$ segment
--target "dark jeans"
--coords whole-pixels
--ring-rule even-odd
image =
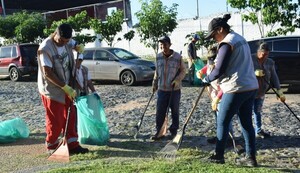
[[[171,113],[172,123],[168,130],[172,133],[178,132],[177,131],[179,127],[179,107],[181,94],[181,90],[176,90],[172,92],[170,91],[164,91],[158,90],[157,104],[156,115],[156,129],[158,134],[164,122],[167,111],[168,106],[169,102],[169,99],[171,99],[169,107],[171,109]]]
[[[194,62],[188,70],[190,71],[188,71],[188,75],[189,83],[192,84],[193,84],[194,80],[195,71],[195,67]]]
[[[252,123],[252,112],[253,104],[257,90],[252,90],[254,91],[250,91],[238,93],[224,93],[222,97],[222,101],[220,104],[220,108],[219,113],[217,119],[217,137],[218,139],[215,150],[216,154],[223,157],[226,143],[228,137],[229,125],[234,115],[237,114],[239,118],[242,128],[242,132],[244,137],[245,143],[246,154],[251,156],[255,155],[256,151],[255,144],[255,134],[254,129]]]

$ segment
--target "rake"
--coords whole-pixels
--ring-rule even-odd
[[[300,119],[298,117],[291,109],[287,104],[286,102],[282,102],[292,114],[300,123]],[[264,81],[270,86],[271,86],[270,88],[271,88],[278,98],[280,98],[280,97],[277,91],[273,88],[270,84],[265,77],[263,77]]]
[[[200,91],[200,92],[193,106],[191,111],[188,115],[183,126],[182,130],[178,132],[178,134],[163,148],[159,152],[161,156],[167,159],[171,160],[175,160],[176,158],[176,151],[180,148],[187,124],[189,121],[202,95],[204,90],[206,87],[204,86]]]
[[[145,113],[150,103],[150,102],[152,99],[154,95],[154,92],[152,92],[152,93],[147,104],[141,117],[139,121],[135,127],[134,125],[134,131],[135,131],[134,135],[134,139],[136,139],[142,124]]]

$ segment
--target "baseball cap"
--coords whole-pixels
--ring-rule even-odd
[[[231,15],[230,14],[226,14],[221,18],[222,17],[213,18],[211,21],[208,26],[208,32],[206,36],[205,35],[205,39],[209,39],[211,38],[213,33],[217,28],[222,27],[226,25],[228,25],[227,22],[231,17]]]
[[[258,48],[259,51],[270,51],[269,47],[267,43],[264,42],[260,44]]]
[[[159,38],[159,42],[166,43],[166,42],[170,44],[171,44],[171,41],[169,37],[167,36],[163,36]]]
[[[198,40],[200,39],[200,36],[198,34],[194,34],[193,37],[193,39]]]

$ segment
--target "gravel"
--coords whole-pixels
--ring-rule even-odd
[[[268,139],[257,139],[257,144],[258,156],[266,160],[260,160],[263,165],[285,168],[300,169],[300,123],[283,104],[277,101],[274,94],[270,93],[266,95],[265,104],[263,110],[263,128],[267,131],[271,133],[272,137]],[[151,95],[151,87],[150,83],[144,83],[137,86],[128,87],[117,83],[101,82],[101,84],[96,83],[95,87],[101,97],[105,110],[110,129],[110,133],[112,137],[132,135],[132,130],[140,118]],[[0,79],[0,121],[21,117],[28,125],[32,133],[37,132],[44,133],[44,118],[45,114],[37,88],[36,81],[30,81],[12,82],[5,79]],[[215,120],[210,108],[210,102],[206,93],[204,93],[186,129],[186,137],[184,140],[183,147],[189,147],[213,150],[214,146],[206,142],[206,138],[215,135]],[[180,127],[183,124],[186,116],[191,109],[200,91],[199,87],[190,86],[186,83],[184,83],[181,100],[180,111]],[[140,132],[140,137],[147,141],[151,134],[155,134],[155,118],[156,96],[154,96],[146,112]],[[286,93],[287,103],[297,116],[300,114],[300,94],[290,94]],[[235,116],[234,123],[235,135],[240,143],[244,144],[240,132],[240,127]]]

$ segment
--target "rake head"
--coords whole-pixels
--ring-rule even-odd
[[[139,129],[138,125],[137,125],[133,127],[131,133],[131,134],[134,138],[135,139],[136,139],[139,131]]]
[[[168,143],[165,147],[160,150],[159,155],[162,158],[166,159],[170,161],[175,161],[176,159],[176,154],[178,149],[178,145],[175,143]]]

